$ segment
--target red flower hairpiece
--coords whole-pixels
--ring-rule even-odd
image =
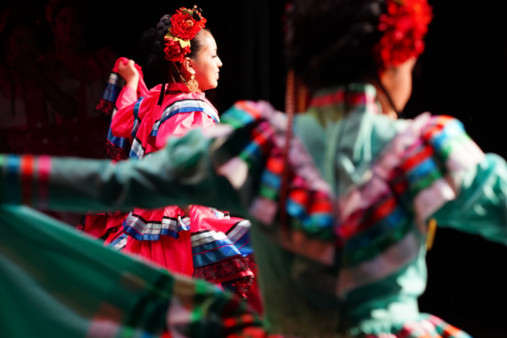
[[[173,62],[178,62],[182,63],[186,55],[190,52],[191,41],[198,34],[201,29],[205,27],[207,20],[201,16],[201,12],[195,5],[193,9],[181,8],[176,11],[177,12],[170,17],[171,25],[164,37],[165,45],[164,52],[166,60]]]
[[[383,67],[394,66],[399,65],[411,58],[419,56],[424,51],[424,43],[423,38],[427,32],[427,28],[432,18],[432,10],[426,0],[386,0],[387,12],[381,15],[377,29],[384,33],[381,39],[374,48],[374,53]]]

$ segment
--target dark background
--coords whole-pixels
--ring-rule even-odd
[[[421,56],[414,78],[414,93],[406,109],[407,115],[412,116],[423,111],[454,116],[463,122],[467,131],[485,152],[494,152],[506,158],[507,150],[505,127],[507,109],[504,104],[506,90],[507,60],[507,30],[503,13],[496,4],[483,5],[476,1],[448,1],[430,1],[434,8],[434,19],[429,29],[426,52]],[[507,250],[505,246],[487,241],[479,237],[448,229],[438,228],[434,247],[428,254],[428,287],[420,302],[421,311],[430,312],[465,330],[475,337],[507,337],[507,277],[504,271],[504,261],[507,257]]]
[[[240,99],[261,99],[268,100],[279,109],[283,109],[285,78],[285,71],[282,59],[282,35],[281,26],[284,1],[252,0],[241,1],[223,0],[202,0],[197,2],[207,19],[207,23],[217,42],[219,55],[224,65],[220,73],[219,88],[208,92],[207,95],[219,111],[223,111]],[[95,40],[91,42],[97,45],[110,45],[122,55],[141,61],[143,55],[139,43],[140,36],[144,30],[155,25],[163,14],[170,13],[181,6],[190,7],[196,2],[182,1],[150,2],[148,7],[137,6],[133,7],[108,5],[106,10],[99,1],[95,0],[91,2],[95,6],[98,23],[91,33]]]
[[[424,111],[451,115],[463,121],[468,132],[485,152],[495,152],[505,158],[507,154],[505,123],[506,106],[504,101],[507,94],[505,81],[507,73],[507,30],[504,25],[500,2],[482,2],[467,0],[434,1],[429,2],[434,8],[434,18],[427,36],[427,49],[420,58],[414,73],[414,93],[404,112],[404,117],[412,117]],[[434,314],[478,337],[507,337],[507,276],[504,272],[507,248],[480,238],[444,228],[438,228],[434,248],[427,254],[429,286],[420,300],[421,311]],[[200,0],[199,4],[218,43],[219,54],[223,62],[219,87],[207,95],[220,112],[226,110],[234,101],[242,99],[262,99],[270,101],[276,108],[284,110],[285,70],[282,55],[282,23],[283,1],[263,0],[218,0],[212,1]],[[123,56],[142,60],[139,39],[142,32],[155,24],[162,15],[182,6],[191,7],[195,2],[170,1],[160,2],[151,1],[137,2],[128,6],[122,1],[116,5],[111,2],[91,0],[92,16],[89,28],[89,42],[96,47],[109,46]]]

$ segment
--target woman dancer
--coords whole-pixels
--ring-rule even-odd
[[[110,129],[110,149],[114,144],[114,140],[129,140],[131,158],[141,159],[163,148],[169,136],[181,136],[193,128],[210,128],[220,121],[218,112],[206,98],[204,92],[217,87],[222,63],[217,52],[217,45],[209,29],[205,28],[206,20],[198,7],[190,9],[180,8],[172,15],[164,15],[157,24],[143,35],[143,43],[148,51],[147,68],[161,77],[161,83],[148,91],[139,66],[132,60],[120,58],[114,68],[126,83],[115,102],[117,110],[113,112]],[[111,214],[107,215],[89,215],[84,225],[84,231],[105,239],[105,243],[113,248],[139,256],[174,272],[207,280],[233,290],[246,298],[260,311],[260,300],[257,292],[249,290],[254,281],[254,264],[248,236],[249,222],[213,208],[194,205],[180,205],[151,210],[136,208],[126,215]]]

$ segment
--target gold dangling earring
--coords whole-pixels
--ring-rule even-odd
[[[195,79],[195,75],[193,74],[192,73],[190,81],[189,79],[186,84],[189,91],[193,93],[198,92],[200,91],[198,82]]]

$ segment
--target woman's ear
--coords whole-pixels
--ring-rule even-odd
[[[193,60],[189,57],[185,57],[182,64],[182,69],[184,72],[185,73],[189,75],[195,75],[195,70],[193,66]]]

